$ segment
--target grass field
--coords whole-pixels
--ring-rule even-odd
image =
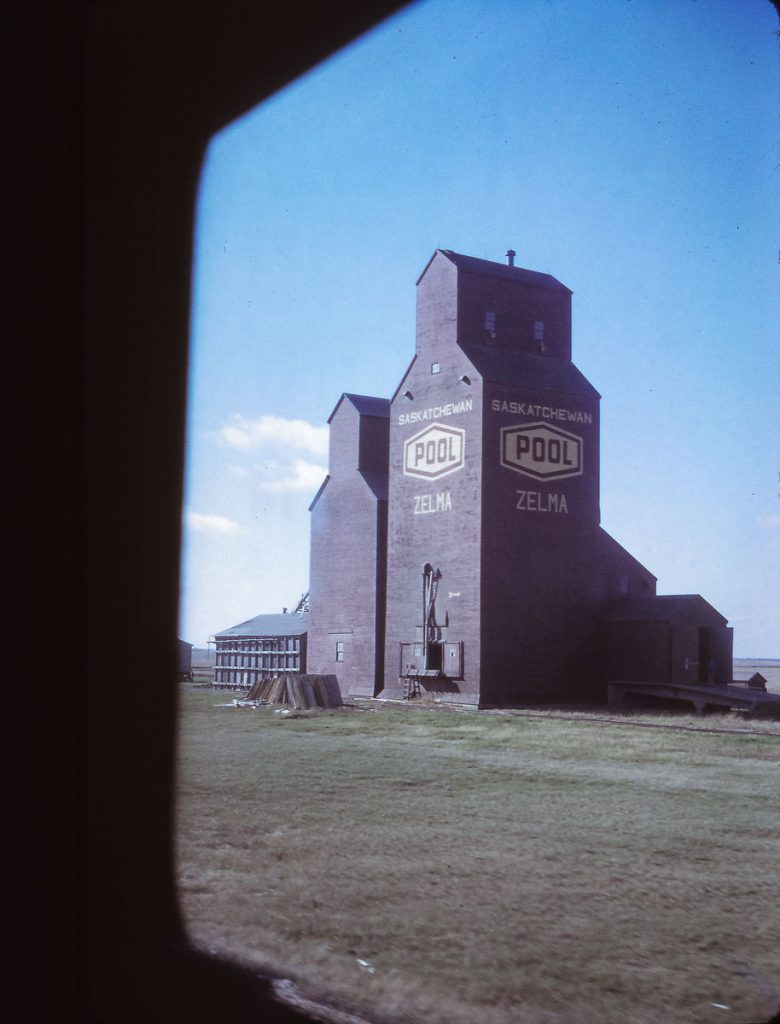
[[[183,686],[178,756],[177,863],[181,908],[195,943],[294,980],[302,991],[376,1021],[495,1024],[741,1024],[768,1020],[780,1005],[780,799],[780,724],[717,718],[625,716],[614,726],[585,713],[564,718],[391,708],[291,714],[215,707],[226,695]]]

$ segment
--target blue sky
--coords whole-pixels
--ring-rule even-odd
[[[658,577],[658,593],[700,593],[734,625],[737,656],[780,656],[780,484],[777,247],[777,18],[769,0],[426,0],[407,9],[215,136],[204,161],[197,212],[180,635],[202,647],[214,632],[260,613],[292,606],[308,587],[309,505],[327,469],[327,418],[343,391],[390,397],[414,352],[415,281],[437,246],[501,262],[508,247],[517,249],[517,265],[553,274],[573,290],[573,359],[602,395],[601,524]]]

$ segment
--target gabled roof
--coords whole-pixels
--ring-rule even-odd
[[[662,595],[632,598],[623,598],[616,601],[605,615],[604,620],[612,622],[657,621],[667,621],[684,618],[713,619],[725,626],[728,620],[723,616],[699,594],[686,594],[684,595]]]
[[[389,399],[347,393],[343,393],[326,422],[330,423],[342,403],[346,398],[353,405],[360,415],[384,418],[389,418],[390,404]]]
[[[497,383],[505,383],[598,398],[599,394],[574,364],[566,360],[557,359],[532,353],[465,344],[460,347],[484,379]]]
[[[464,255],[445,249],[437,249],[436,253],[440,252],[450,260],[458,269],[474,275],[484,275],[503,278],[520,282],[565,293],[572,294],[571,290],[551,275],[518,267]],[[427,269],[429,262],[419,279],[418,284]]]
[[[308,628],[309,617],[307,613],[291,614],[272,614],[260,615],[234,626],[214,634],[215,638],[236,637],[259,637],[298,636],[307,632]]]
[[[362,479],[372,494],[377,500],[384,501],[388,501],[388,474],[377,471],[358,470],[356,472]],[[311,512],[315,507],[331,478],[331,476],[327,475],[321,486],[307,509]]]

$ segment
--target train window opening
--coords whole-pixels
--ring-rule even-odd
[[[220,226],[207,199],[201,199],[202,222],[198,223],[198,267],[203,268],[207,257],[213,261],[212,279],[224,294],[237,296],[224,317],[201,279],[194,288],[193,357],[197,370],[190,383],[190,406],[211,410],[191,428],[202,449],[209,437],[213,443],[208,459],[196,464],[189,452],[185,515],[185,573],[192,584],[205,579],[215,589],[211,617],[206,623],[208,634],[259,613],[279,611],[292,590],[306,590],[308,581],[309,516],[300,513],[322,482],[328,469],[328,435],[323,423],[337,395],[321,397],[331,386],[329,362],[340,363],[343,386],[371,394],[374,380],[392,378],[386,351],[378,351],[366,360],[362,352],[370,347],[349,335],[356,305],[341,311],[332,291],[337,263],[325,260],[329,241],[340,233],[354,242],[361,214],[361,194],[352,191],[335,236],[323,227],[323,237],[311,252],[312,221],[294,204],[320,189],[326,195],[320,170],[302,146],[297,158],[298,169],[287,202],[289,234],[279,231],[278,209],[285,204],[275,202],[269,216],[277,227],[268,230],[268,241],[258,225],[249,230],[239,216]],[[285,792],[268,801],[268,831],[257,838],[263,864],[251,878],[252,892],[269,893],[283,876],[284,859],[273,845],[300,827],[295,821],[295,785],[309,785],[315,761],[307,761],[305,734],[309,726],[304,716],[276,716],[272,742],[279,744],[293,735],[301,755],[294,778],[285,779]],[[215,647],[214,683],[237,688],[278,672],[298,672],[305,664],[306,634],[282,639],[263,638]],[[527,350],[544,351],[545,322],[532,321],[533,342],[529,340],[529,313],[514,323],[500,293],[488,297],[502,309],[502,338],[495,342],[497,327],[497,309],[482,307],[482,295],[468,307],[468,325],[481,359],[510,359],[515,353],[498,351],[504,344],[526,349],[523,356],[536,373],[546,372],[550,362],[527,357]],[[401,670],[440,672],[446,681],[435,680],[443,688],[464,676],[463,644],[433,642],[401,644]],[[254,187],[254,173],[271,196],[274,192],[273,173],[283,167],[283,157],[271,152],[266,162],[245,160],[250,144],[235,124],[227,127],[244,159],[223,179],[224,190]],[[191,923],[200,912],[203,923],[195,922],[199,939],[218,920],[217,901],[191,864],[180,865],[181,891],[188,903],[187,918]],[[313,114],[299,103],[290,132],[248,114],[255,140],[266,134],[282,144],[280,151],[298,144],[304,128],[323,145]],[[288,318],[289,303],[279,313],[266,301],[266,314],[257,333],[257,348],[242,348],[235,339],[241,337],[258,301],[285,282],[285,275],[296,282],[289,292],[297,317]],[[204,874],[235,871],[240,842],[234,842],[227,825],[212,819],[208,826],[214,834],[214,848],[204,854]],[[438,492],[419,496],[421,509],[436,515],[420,515],[420,528],[431,529],[448,515],[449,491],[426,483],[419,488]],[[251,730],[251,711],[202,711],[224,731],[224,761],[232,757],[230,729]],[[257,740],[257,762],[233,764],[233,787],[226,802],[235,805],[246,791],[248,808],[258,791],[240,788],[246,775],[262,776],[264,750]],[[333,321],[333,337],[346,336],[342,349],[323,337],[322,351],[304,350],[303,335],[328,334]],[[324,657],[342,665],[345,661],[345,641],[330,638],[323,642]],[[368,953],[361,949],[348,956],[370,986],[373,966]],[[299,884],[306,885],[307,871],[315,860],[302,842],[296,869]],[[334,728],[333,763],[324,767],[338,770],[349,744],[342,745]],[[183,763],[196,751],[197,735],[193,729],[178,751]],[[618,594],[630,595],[629,576],[603,580],[604,589],[617,586]],[[229,923],[222,927],[223,950],[230,956],[229,941],[241,932]],[[425,388],[446,384],[445,376],[425,384],[423,362],[420,408],[426,405]],[[218,141],[206,156],[204,181],[217,162]],[[197,346],[211,333],[220,343],[209,355]],[[274,373],[253,375],[250,365],[255,361],[274,366]],[[350,668],[359,658],[358,636],[350,637]],[[700,665],[708,662],[708,638],[699,637]],[[557,347],[564,328],[552,319],[554,337],[547,343]],[[467,676],[478,656],[467,643]],[[317,301],[303,302],[305,288],[317,290]],[[282,93],[268,104],[282,110],[287,100]],[[414,333],[412,315],[397,322]],[[443,640],[458,634],[451,628],[437,631]],[[431,375],[440,374],[441,362],[429,362]],[[234,249],[243,251],[243,263],[231,261]],[[293,947],[285,935],[280,959]],[[388,276],[398,271],[386,252]],[[365,159],[365,149],[343,145],[343,152],[361,152]],[[404,638],[415,639],[413,619]],[[309,378],[309,363],[323,369]],[[289,539],[295,532],[303,541],[296,547]],[[239,500],[232,500],[232,488],[242,488]],[[372,359],[385,365],[373,375]],[[351,826],[347,817],[338,822],[342,830]],[[634,584],[648,592],[651,583]],[[250,658],[236,652],[259,652]],[[362,565],[351,565],[357,577]],[[412,406],[406,417],[418,415]],[[370,336],[363,322],[358,329]],[[287,338],[300,327],[293,342]],[[347,217],[351,203],[355,217]],[[306,925],[295,925],[301,935]],[[294,85],[298,96],[304,86]],[[403,361],[407,350],[399,346]],[[313,77],[324,81],[319,70]]]

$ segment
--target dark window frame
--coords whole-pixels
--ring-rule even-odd
[[[62,454],[76,463],[69,482],[89,482],[86,518],[80,493],[70,518],[63,514],[64,550],[72,550],[73,522],[90,524],[86,572],[79,571],[89,615],[87,726],[75,701],[73,728],[56,730],[68,750],[61,763],[84,767],[90,792],[83,806],[67,784],[48,796],[52,818],[75,821],[86,846],[85,906],[76,919],[78,934],[90,923],[83,950],[63,924],[72,912],[73,879],[59,875],[47,916],[51,926],[43,954],[57,949],[56,967],[46,992],[25,994],[29,1017],[71,1016],[104,1022],[157,1019],[163,1005],[168,1020],[207,1021],[217,1012],[223,1024],[261,1019],[310,1020],[309,1015],[274,1002],[269,979],[191,947],[182,924],[172,870],[174,757],[177,699],[175,677],[187,344],[195,192],[206,147],[213,134],[404,5],[384,0],[339,0],[301,20],[297,11],[275,13],[276,31],[268,35],[266,10],[232,0],[206,10],[180,0],[168,0],[158,17],[131,5],[108,5],[87,20],[81,8],[36,11],[23,27],[45,44],[57,38],[56,59],[38,63],[53,130],[41,134],[41,152],[57,170],[56,185],[40,207],[40,224],[55,209],[60,232],[37,253],[42,275],[62,286],[41,316],[57,366],[64,350],[62,319],[87,318],[70,337],[85,338],[87,388],[77,359],[71,388],[61,387],[63,418],[72,421],[71,394],[87,394],[88,468],[80,445]],[[122,715],[106,715],[105,664],[123,697]],[[128,631],[133,631],[148,672],[141,673],[126,655]],[[80,631],[63,613],[63,647]],[[104,482],[116,497],[107,510],[104,489],[91,481]],[[82,762],[78,745],[87,733],[90,755]],[[30,183],[39,199],[47,194],[34,174]],[[126,459],[128,424],[133,424],[133,449]],[[73,155],[85,134],[83,166]],[[77,301],[63,301],[71,282]],[[63,448],[71,445],[70,431],[62,431]],[[86,192],[84,227],[77,223],[81,210]],[[139,403],[137,394],[148,392],[152,401]]]

